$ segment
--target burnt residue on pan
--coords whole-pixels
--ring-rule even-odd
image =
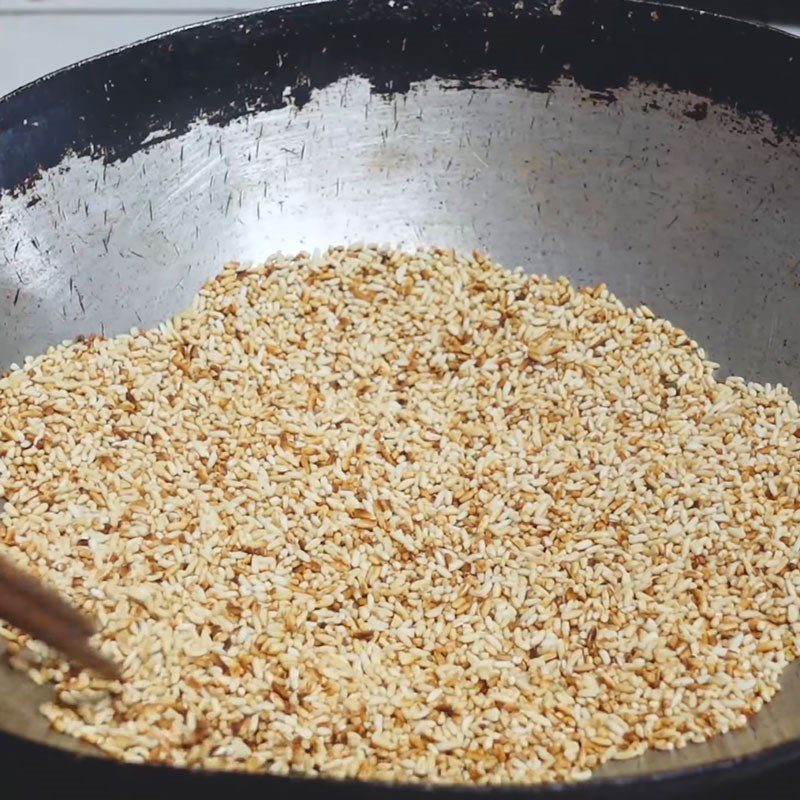
[[[306,103],[312,92],[351,74],[368,78],[377,93],[404,93],[412,83],[435,75],[465,84],[487,75],[515,82],[535,91],[547,91],[555,80],[566,74],[607,102],[613,100],[613,90],[636,79],[676,90],[689,90],[711,101],[729,104],[745,114],[765,113],[784,136],[800,130],[800,107],[785,88],[799,85],[800,71],[794,39],[754,26],[652,3],[621,0],[494,0],[485,3],[472,0],[351,0],[342,3],[320,2],[297,8],[249,14],[184,30],[119,51],[112,62],[99,58],[66,70],[0,102],[0,190],[20,189],[41,170],[57,165],[67,152],[94,154],[111,162],[128,156],[159,138],[179,135],[200,116],[222,125],[250,112]],[[232,96],[231,75],[242,75]],[[699,119],[697,110],[689,110],[688,116]]]

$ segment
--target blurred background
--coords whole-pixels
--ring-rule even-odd
[[[214,17],[281,4],[287,0],[0,0],[0,96],[49,72],[76,61],[169,29]],[[680,0],[676,5],[690,6],[755,20],[782,27],[800,35],[800,0]]]

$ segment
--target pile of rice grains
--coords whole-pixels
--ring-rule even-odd
[[[111,683],[68,667],[40,644],[3,628],[13,650],[28,645],[30,674],[56,686],[56,700],[42,708],[54,727],[127,761],[397,781],[511,783],[580,780],[604,762],[687,745],[741,726],[778,690],[780,673],[798,652],[799,408],[784,388],[714,378],[715,366],[686,334],[644,307],[628,309],[603,286],[577,290],[569,282],[507,271],[477,253],[466,258],[444,248],[408,253],[370,246],[277,258],[254,270],[233,264],[204,287],[189,310],[156,329],[62,344],[14,369],[0,381],[0,487],[7,500],[0,528],[4,552],[99,620],[101,650],[123,663],[123,680]]]

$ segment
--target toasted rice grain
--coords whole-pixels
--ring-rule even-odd
[[[102,651],[124,663],[124,680],[113,684],[69,668],[43,646],[12,630],[12,647],[33,649],[35,679],[55,682],[58,700],[42,709],[54,727],[128,761],[411,781],[498,783],[579,780],[605,761],[687,745],[743,725],[778,689],[780,672],[797,655],[799,409],[785,388],[714,380],[714,365],[686,334],[644,308],[628,309],[602,286],[577,291],[567,282],[505,271],[481,256],[433,250],[407,254],[372,246],[273,260],[257,270],[231,265],[203,289],[190,310],[154,330],[63,344],[13,370],[0,383],[0,488],[7,499],[0,528],[6,553],[100,620]]]

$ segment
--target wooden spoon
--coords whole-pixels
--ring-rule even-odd
[[[88,638],[96,631],[93,622],[66,602],[53,590],[47,587],[30,575],[22,571],[0,556],[0,616],[21,630],[42,641],[60,652],[70,660],[82,666],[92,669],[100,675],[110,679],[118,678],[120,674],[118,666],[91,646]]]

